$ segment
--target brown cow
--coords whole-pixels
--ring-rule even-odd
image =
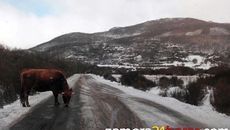
[[[63,101],[66,107],[67,106],[68,106],[72,93],[72,88],[69,88],[68,84],[65,77],[61,71],[54,69],[28,69],[21,72],[21,86],[20,99],[23,107],[29,107],[28,95],[32,89],[39,92],[50,91],[52,91],[53,92],[55,105],[59,105],[58,98],[58,94],[62,93]]]

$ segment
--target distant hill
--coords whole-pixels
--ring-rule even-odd
[[[115,27],[107,31],[103,32],[89,34],[85,33],[79,33],[79,32],[67,34],[57,37],[47,42],[32,48],[30,50],[49,53],[57,57],[62,57],[77,60],[94,64],[107,65],[118,65],[146,67],[164,67],[178,65],[183,66],[187,66],[195,68],[208,68],[220,64],[230,64],[230,24],[226,23],[219,23],[209,22],[191,18],[166,18],[157,20],[149,21],[139,24],[126,27]]]

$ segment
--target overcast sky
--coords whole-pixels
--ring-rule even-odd
[[[29,48],[52,39],[53,38],[62,34],[73,32],[87,32],[89,33],[107,30],[115,26],[124,26],[131,25],[151,20],[169,17],[191,17],[209,21],[222,22],[226,22],[230,23],[230,0],[0,0],[0,43],[4,44],[10,47],[25,48]]]

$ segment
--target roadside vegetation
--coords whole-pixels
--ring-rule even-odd
[[[204,98],[207,94],[210,94],[210,102],[215,109],[219,112],[224,113],[230,115],[230,68],[229,68],[225,66],[222,66],[218,67],[214,67],[208,70],[202,70],[202,73],[201,73],[197,74],[199,76],[197,80],[193,82],[188,83],[185,87],[183,81],[175,76],[173,76],[169,78],[165,76],[161,77],[157,83],[152,81],[150,81],[144,77],[143,72],[138,72],[138,71],[123,73],[120,79],[120,81],[123,85],[132,86],[137,89],[143,90],[144,91],[149,90],[154,87],[158,87],[161,91],[162,92],[158,95],[165,96],[169,96],[177,99],[183,102],[197,106],[202,105]],[[178,89],[175,91],[167,91],[174,87]],[[205,72],[205,76],[201,74]],[[210,92],[212,93],[207,93]]]
[[[16,49],[11,49],[4,46],[0,45],[0,107],[1,107],[6,104],[8,104],[18,99],[18,95],[20,88],[20,73],[23,69],[32,68],[53,68],[61,70],[64,72],[66,76],[69,76],[75,73],[85,73],[89,68],[93,68],[92,65],[84,64],[77,62],[63,59],[59,58],[54,58],[50,56],[47,54],[38,53],[34,53],[29,51]]]
[[[132,86],[137,89],[143,90],[145,91],[150,89],[151,88],[156,86],[156,83],[152,81],[145,78],[144,76],[137,72],[131,72],[133,71],[126,73],[121,76],[120,81],[123,85]]]

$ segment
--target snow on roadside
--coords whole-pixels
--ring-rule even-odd
[[[36,94],[32,96],[29,96],[29,100],[31,107],[22,107],[20,100],[16,100],[16,101],[10,104],[4,106],[3,109],[0,109],[0,130],[7,130],[7,127],[12,124],[16,121],[21,118],[30,111],[33,110],[33,109],[36,105],[45,101],[50,97],[52,96],[52,92],[48,91],[49,92],[44,92]],[[73,87],[74,84],[80,76],[81,75],[76,74],[68,78],[67,81],[70,87]]]
[[[70,88],[73,88],[75,83],[76,83],[79,78],[80,78],[81,74],[75,74],[73,75],[67,79],[68,84]]]
[[[52,95],[52,93],[50,92],[43,92],[45,93],[41,93],[31,96],[29,96],[29,101],[32,107],[22,107],[22,106],[19,100],[16,101],[8,105],[4,106],[4,108],[2,109],[0,109],[0,129],[6,129],[7,126],[11,124],[22,116],[26,114],[28,112],[33,109],[35,105],[43,101]]]
[[[208,125],[211,127],[217,127],[221,128],[225,127],[226,128],[230,128],[230,123],[229,125],[230,120],[230,116],[228,116],[224,114],[219,113],[211,108],[207,105],[200,106],[196,106],[184,103],[177,100],[173,98],[167,97],[161,97],[157,95],[149,93],[139,90],[129,87],[122,86],[121,84],[115,82],[111,82],[102,78],[102,77],[94,75],[91,75],[94,79],[105,84],[109,85],[109,86],[117,88],[124,92],[128,95],[149,100],[162,105],[173,110],[184,114],[184,115],[189,117],[193,119]],[[207,99],[206,102],[208,101]]]

